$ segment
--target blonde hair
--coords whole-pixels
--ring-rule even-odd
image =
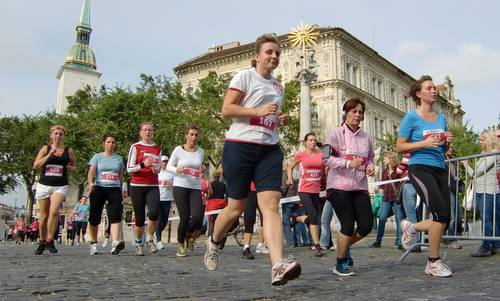
[[[391,165],[391,166],[394,170],[398,165],[397,158],[397,154],[393,152],[385,152],[383,156],[388,158],[392,161],[387,165]]]
[[[485,152],[490,152],[494,150],[498,150],[500,147],[499,143],[496,137],[495,131],[487,129],[482,132],[480,136],[484,137],[485,141]]]
[[[67,130],[64,126],[60,125],[55,125],[50,128],[50,133],[51,135],[53,131],[58,130],[62,130],[65,136],[67,134]]]
[[[141,131],[143,126],[145,125],[149,125],[153,128],[154,128],[154,124],[152,122],[148,121],[146,121],[142,122],[139,126],[139,130]]]

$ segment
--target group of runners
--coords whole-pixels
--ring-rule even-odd
[[[245,210],[247,202],[252,201],[251,211],[260,210],[264,239],[269,251],[272,285],[282,285],[301,276],[301,265],[292,257],[283,256],[283,230],[279,210],[281,196],[283,155],[279,142],[279,128],[287,124],[287,116],[281,111],[283,99],[283,86],[272,76],[280,61],[281,48],[274,35],[262,35],[255,41],[255,56],[251,67],[238,72],[231,81],[223,102],[222,115],[232,121],[224,142],[222,160],[223,175],[227,188],[227,204],[221,211],[206,242],[204,264],[208,270],[215,271],[219,265],[221,248],[227,232]],[[319,244],[320,194],[322,179],[326,184],[327,200],[333,206],[341,225],[337,238],[336,261],[333,268],[334,273],[344,276],[352,275],[353,259],[351,255],[351,246],[369,234],[373,226],[373,218],[368,190],[368,178],[375,174],[374,153],[371,138],[361,127],[366,107],[361,99],[351,98],[342,105],[342,125],[331,130],[322,149],[318,148],[315,133],[309,133],[304,138],[304,149],[293,156],[290,172],[296,165],[300,165],[299,196],[307,213],[296,220],[310,224],[316,255],[322,256]],[[161,235],[166,223],[157,224],[160,216],[168,215],[171,200],[175,201],[179,215],[177,256],[182,257],[192,251],[193,245],[201,230],[204,212],[201,175],[206,171],[203,164],[204,152],[198,145],[200,129],[192,124],[185,129],[185,143],[176,147],[169,158],[163,154],[160,146],[153,142],[153,123],[143,122],[139,129],[140,141],[130,147],[126,169],[130,176],[130,194],[135,215],[135,255],[144,255],[144,246],[152,253],[158,252],[158,244],[154,242],[155,230]],[[425,272],[432,275],[443,277],[451,276],[452,272],[440,259],[439,246],[443,232],[450,222],[450,195],[445,172],[444,153],[454,138],[447,128],[445,115],[432,110],[438,96],[431,77],[423,76],[411,87],[410,94],[417,103],[417,109],[406,114],[401,124],[396,148],[398,152],[410,153],[409,174],[412,183],[432,214],[432,219],[413,224],[406,220],[402,221],[402,243],[405,248],[411,248],[417,231],[429,232],[429,256]],[[76,167],[74,152],[64,144],[66,129],[58,124],[50,129],[51,143],[42,147],[33,165],[35,169],[42,168],[36,194],[40,210],[40,242],[34,254],[41,254],[46,250],[53,253],[58,252],[54,245],[55,222],[68,191],[68,172]],[[111,226],[112,254],[118,254],[126,245],[119,235],[123,208],[122,190],[124,166],[123,159],[115,153],[116,137],[107,133],[103,138],[103,151],[93,156],[89,162],[88,183],[90,206],[89,226],[91,255],[97,252],[97,230],[105,204]],[[148,222],[145,230],[146,207]]]

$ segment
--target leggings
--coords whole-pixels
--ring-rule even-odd
[[[98,226],[101,221],[102,213],[104,206],[107,202],[106,208],[106,212],[108,217],[109,223],[118,223],[122,221],[123,206],[122,202],[123,200],[121,191],[119,187],[107,187],[95,186],[94,191],[90,195],[90,208],[89,223],[93,226]]]
[[[82,236],[85,236],[87,227],[87,222],[77,221],[75,223],[76,235],[79,236],[81,232]]]
[[[334,189],[328,189],[328,192],[331,192],[329,200],[330,201],[339,220],[341,225],[340,233],[350,237],[354,234],[354,224],[356,223],[358,227],[356,232],[363,237],[369,234],[373,226],[373,216],[371,207],[370,198],[367,191],[362,190],[356,191],[346,191]]]
[[[130,194],[132,201],[133,208],[135,213],[135,226],[143,227],[145,223],[145,210],[147,205],[148,211],[148,216],[149,220],[154,221],[158,220],[159,201],[160,197],[159,190],[158,186],[131,186],[130,190]]]
[[[161,241],[162,233],[168,223],[169,216],[171,204],[171,201],[160,201],[159,211],[158,222],[156,226],[156,235],[157,241]]]
[[[315,193],[299,192],[298,194],[301,201],[304,207],[306,213],[309,219],[310,224],[312,225],[316,225],[320,224],[321,210],[321,204],[320,200],[319,193]]]
[[[175,186],[173,188],[173,194],[180,220],[178,227],[178,243],[184,243],[186,238],[187,232],[193,232],[196,230],[201,230],[204,216],[204,207],[201,195],[201,189],[193,189]]]
[[[262,219],[262,214],[259,207],[258,206],[257,197],[257,193],[254,191],[250,191],[250,192],[247,199],[244,212],[244,222],[245,228],[244,233],[248,233],[252,234],[253,233],[254,225],[256,221],[256,211],[259,210],[260,222],[261,227],[263,222]]]

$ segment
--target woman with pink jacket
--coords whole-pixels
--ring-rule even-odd
[[[341,225],[341,229],[337,236],[337,262],[332,272],[343,277],[355,274],[349,268],[354,264],[349,250],[350,246],[363,238],[371,232],[373,221],[370,199],[368,192],[368,181],[367,176],[372,176],[375,172],[373,163],[374,153],[370,136],[361,129],[360,125],[364,118],[365,106],[364,102],[356,98],[351,98],[343,104],[343,113],[341,126],[332,130],[327,137],[325,145],[331,145],[330,155],[326,160],[326,165],[328,169],[327,182],[328,201],[330,201],[337,215]],[[355,222],[358,227],[354,232]]]

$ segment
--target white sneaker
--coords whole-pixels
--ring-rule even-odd
[[[415,243],[416,233],[411,232],[410,228],[412,224],[407,220],[405,219],[401,221],[401,226],[403,234],[401,240],[402,245],[406,250],[410,250]]]
[[[438,277],[450,277],[452,276],[452,272],[450,268],[447,265],[443,263],[441,259],[439,259],[434,262],[432,262],[428,261],[426,266],[425,271],[426,274]]]
[[[108,246],[109,240],[107,237],[102,244],[102,246],[101,244],[102,248],[106,248]]]
[[[146,244],[149,248],[150,253],[154,253],[158,252],[158,249],[156,245],[153,241],[154,240],[150,240],[146,242]]]
[[[206,246],[207,248],[204,257],[204,262],[207,269],[211,271],[215,271],[217,269],[218,265],[219,247],[215,244],[211,242],[212,237],[210,236],[209,236],[206,242]]]
[[[98,254],[97,245],[97,243],[91,243],[90,246],[90,255]]]
[[[269,251],[267,247],[263,244],[258,244],[257,248],[256,249],[256,253],[259,254],[269,254]]]
[[[125,248],[125,244],[124,241],[113,241],[112,243],[112,247],[110,252],[112,255],[116,255]]]
[[[299,277],[301,273],[301,267],[298,262],[294,260],[292,256],[287,257],[289,258],[282,259],[272,267],[272,279],[271,283],[273,286],[286,284],[288,281],[293,280]]]
[[[164,249],[164,246],[160,240],[156,245],[158,250]]]

